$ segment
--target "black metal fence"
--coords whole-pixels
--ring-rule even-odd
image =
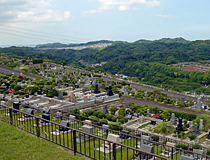
[[[164,136],[160,136],[154,133],[143,131],[127,128],[126,126],[122,127],[120,127],[116,125],[112,125],[113,127],[118,129],[118,127],[121,131],[123,129],[125,130],[129,130],[131,132],[133,136],[136,135],[140,137],[142,135],[147,135],[151,137],[158,136],[159,141],[164,142],[162,141],[166,141],[178,144],[182,144],[187,145],[188,151],[191,151],[193,144],[189,142],[190,143],[181,140],[170,138]],[[100,125],[104,124],[108,124],[107,122],[103,122],[99,120],[88,118],[90,117],[80,116],[82,115],[72,114],[71,112],[71,114],[76,116],[78,120],[79,119],[86,120],[91,120],[94,124],[91,124],[95,127],[97,127],[97,125],[93,125],[95,124],[99,124]],[[207,147],[202,146],[202,149],[206,151],[210,149],[210,146],[205,146]],[[118,131],[111,130],[113,131],[111,132],[115,132],[116,135],[116,133],[123,134]],[[66,118],[68,117],[64,116],[62,117],[66,117]],[[152,143],[157,143],[155,142],[154,142]]]
[[[1,106],[0,113],[0,119],[3,121],[15,126],[19,128],[35,135],[39,137],[52,142],[73,151],[75,155],[78,153],[92,159],[116,160],[121,159],[125,159],[129,160],[134,159],[150,159],[165,160],[170,159],[165,157],[142,151],[136,148],[125,145],[120,143],[116,143],[112,141],[105,139],[105,138],[94,135],[97,131],[94,127],[93,134],[89,134],[85,132],[80,131],[77,129],[73,129],[83,126],[76,121],[70,121],[70,127],[65,126],[30,114],[5,106]],[[78,127],[72,127],[77,126]]]

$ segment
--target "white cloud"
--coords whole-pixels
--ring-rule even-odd
[[[117,8],[121,11],[124,11],[129,9],[129,7],[127,6],[120,6]]]
[[[140,5],[155,6],[159,6],[160,4],[161,3],[157,0],[150,0],[152,1],[144,0],[95,0],[97,1],[101,4],[100,7],[94,10],[87,11],[83,12],[83,15],[99,13],[104,11],[106,10],[113,9],[117,7],[118,9],[118,10],[122,11],[129,10],[129,7],[132,6]]]
[[[157,17],[168,18],[172,18],[172,16],[168,15],[156,15]]]
[[[3,23],[8,23],[13,22],[11,23],[18,22],[58,22],[63,21],[70,17],[70,12],[68,11],[62,12],[58,10],[56,10],[55,0],[0,0],[0,22]]]

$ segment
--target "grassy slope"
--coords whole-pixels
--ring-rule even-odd
[[[3,160],[10,160],[16,159],[14,160],[19,160],[25,159],[25,160],[29,159],[52,160],[58,160],[56,159],[63,160],[78,160],[83,158],[81,158],[73,155],[63,150],[59,147],[53,145],[49,143],[44,142],[32,135],[24,131],[21,131],[15,128],[15,127],[0,121],[0,159]]]

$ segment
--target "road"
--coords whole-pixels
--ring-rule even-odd
[[[21,75],[34,79],[38,78],[36,76],[25,73],[15,70],[1,66],[0,67],[0,74],[4,74],[5,75],[10,73],[14,73],[16,75],[20,75],[21,72],[23,74]]]
[[[184,112],[196,114],[209,114],[207,113],[203,113],[196,111],[183,108],[179,107],[177,107],[169,105],[159,103],[151,101],[144,100],[142,99],[138,99],[130,97],[122,96],[123,99],[124,97],[126,107],[128,107],[129,103],[133,102],[134,103],[140,105],[147,105],[154,108],[155,107],[161,108],[167,110],[183,111]]]

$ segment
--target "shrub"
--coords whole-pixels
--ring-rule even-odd
[[[159,140],[159,136],[155,135],[150,138],[154,139],[152,140],[158,142]]]
[[[113,116],[112,119],[113,122],[116,122],[117,118]]]
[[[126,112],[125,108],[120,108],[119,111],[119,115],[118,113],[119,117],[125,117],[126,113]]]
[[[178,134],[178,138],[182,138],[185,134],[183,131]]]
[[[178,148],[182,148],[180,149],[188,150],[188,145],[183,144],[179,144],[175,146]]]
[[[194,149],[202,149],[201,145],[197,144],[195,144],[191,147]]]
[[[114,130],[118,130],[118,131],[122,130],[122,127],[120,125],[122,124],[119,122],[113,122],[109,124],[108,124],[110,128],[110,129]]]
[[[93,114],[94,110],[91,110],[87,111],[87,114],[90,116]]]
[[[4,94],[8,94],[9,92],[7,89],[4,93]]]
[[[112,121],[112,117],[115,117],[113,115],[107,114],[106,116],[107,120]]]
[[[115,106],[111,106],[110,109],[111,114],[114,115],[117,109],[117,107]]]
[[[125,118],[119,118],[119,120],[118,118],[119,122],[123,123],[121,124],[125,123]]]
[[[65,90],[63,93],[64,96],[67,96],[67,92]]]
[[[195,140],[197,136],[198,135],[189,135],[188,138],[189,136],[190,140]]]
[[[94,111],[93,114],[93,116],[98,116],[99,113],[100,115],[100,111]]]
[[[21,86],[19,85],[15,85],[14,90],[17,91],[21,90]]]
[[[100,121],[104,124],[107,124],[108,120],[107,122],[107,119],[103,119]]]
[[[103,119],[105,117],[105,113],[102,112],[98,114],[97,117],[101,119]]]
[[[210,155],[210,149],[209,149],[206,154],[209,155]]]

